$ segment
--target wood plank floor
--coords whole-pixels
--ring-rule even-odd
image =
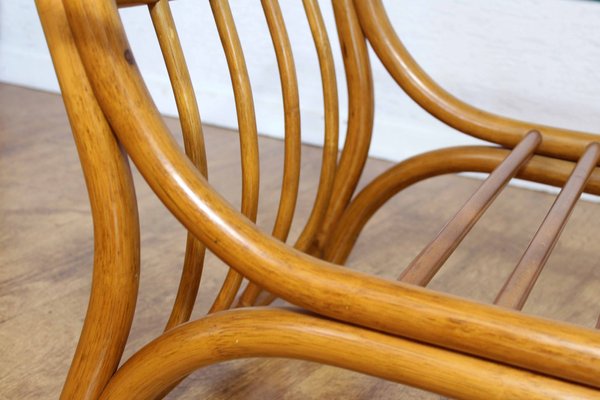
[[[0,84],[0,399],[57,399],[84,317],[90,283],[93,246],[91,219],[82,175],[60,96]],[[168,398],[176,399],[435,399],[439,396],[348,371],[307,362],[278,359],[252,359],[222,363],[198,371],[183,382]],[[527,245],[553,200],[551,195],[510,187],[499,198],[429,286],[433,288],[490,303]],[[476,180],[452,175],[428,180],[404,191],[390,202],[369,222],[348,262],[349,267],[394,279],[478,185]],[[593,327],[600,310],[600,205],[580,201],[526,306],[526,312]],[[138,308],[125,358],[162,331],[171,306],[179,277],[186,233],[157,200],[136,172],[135,177],[142,229],[142,270]],[[239,159],[236,136],[228,130],[206,127],[210,179],[218,190],[239,206]],[[281,172],[282,142],[263,138],[260,142],[262,158],[261,204],[258,224],[269,231],[275,216]],[[317,148],[303,148],[303,173],[296,221],[305,221],[314,196],[321,156]],[[216,258],[209,255],[195,314],[199,318],[207,309],[226,270]],[[362,181],[370,179],[391,164],[370,159]],[[296,223],[290,236],[293,240],[300,231],[301,223]],[[176,120],[167,121],[178,132]]]

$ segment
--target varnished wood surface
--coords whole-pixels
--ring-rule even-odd
[[[0,353],[0,398],[57,398],[72,356],[86,306],[91,272],[92,234],[87,196],[60,97],[7,86],[0,86],[0,217]],[[281,398],[439,398],[423,392],[362,375],[312,363],[277,359],[237,361],[208,367],[193,374],[171,393],[171,398],[248,399]],[[510,187],[502,194],[432,282],[432,288],[488,302],[511,271],[553,201],[553,196]],[[407,264],[480,183],[465,178],[441,177],[409,189],[387,205],[368,224],[349,261],[350,267],[392,278],[398,274],[397,266]],[[591,327],[597,322],[600,269],[595,243],[599,230],[600,207],[580,201],[526,306],[525,312],[566,320]],[[161,332],[175,295],[184,250],[185,232],[135,175],[142,227],[142,269],[138,310],[125,357]],[[239,206],[239,149],[236,137],[228,132],[207,128],[207,142],[211,179],[226,197]],[[259,224],[268,232],[273,225],[278,197],[279,168],[269,166],[281,165],[282,142],[261,139],[262,169],[273,174],[263,176]],[[303,171],[297,220],[304,221],[314,197],[321,151],[311,148],[303,148]],[[195,315],[206,312],[226,269],[209,254]],[[389,164],[370,160],[364,178],[372,178]],[[300,224],[293,224],[291,238],[298,236]]]
[[[50,45],[61,84],[72,79],[74,74],[65,60],[72,58],[80,60],[95,96],[89,103],[66,103],[71,120],[100,106],[119,141],[157,197],[188,230],[229,266],[283,299],[322,316],[469,354],[590,386],[600,389],[600,333],[595,330],[532,316],[427,289],[388,280],[338,266],[302,253],[266,234],[212,187],[183,152],[156,107],[132,58],[125,31],[114,3],[91,4],[82,0],[70,0],[63,2],[66,20],[58,18],[55,24],[63,26],[67,22],[78,53],[61,54],[58,46]],[[448,370],[448,386],[462,387],[461,398],[475,399],[474,393],[452,370]],[[321,355],[336,365],[334,352],[328,347]],[[427,376],[430,370],[413,358],[415,368]],[[172,374],[157,387],[164,390],[175,381]],[[496,398],[503,393],[502,387],[489,387],[490,395]],[[354,354],[356,370],[365,358]],[[306,348],[306,359],[311,359],[316,348]],[[387,360],[375,357],[369,360],[370,366]],[[531,390],[523,390],[519,397],[532,398]],[[338,22],[338,26],[356,24],[350,19]],[[180,345],[192,351],[192,343],[181,341]],[[75,129],[78,140],[87,133]],[[151,380],[152,370],[142,372]],[[507,370],[507,379],[513,379],[514,374]],[[87,364],[95,364],[99,360],[93,357]],[[97,325],[97,333],[103,332],[104,326]],[[105,206],[111,205],[110,198],[106,196]],[[64,399],[72,398],[72,393],[65,393]],[[240,352],[240,357],[256,354]],[[125,299],[114,298],[120,305]],[[343,346],[336,346],[337,351],[344,351]],[[64,28],[65,40],[70,36]],[[333,3],[341,6],[345,0]],[[376,376],[386,377],[372,370]],[[107,231],[107,236],[118,236]]]

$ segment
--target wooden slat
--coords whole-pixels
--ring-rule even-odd
[[[495,300],[495,304],[506,307],[517,309],[522,308],[529,294],[558,239],[590,175],[600,158],[600,143],[591,143],[573,170],[572,174],[557,198],[523,256]]]
[[[233,17],[227,0],[211,0],[210,4],[228,64],[234,93],[240,137],[242,169],[242,213],[252,221],[256,220],[258,205],[259,181],[259,164],[257,130],[251,86],[241,45]],[[242,276],[236,271],[230,268],[220,291],[209,312],[214,312],[229,308],[232,304],[242,282]]]
[[[459,211],[444,227],[433,241],[426,247],[420,253],[403,272],[398,279],[404,282],[426,286],[443,264],[456,248],[511,178],[515,175],[531,156],[541,141],[541,135],[536,131],[530,131],[506,158],[489,176],[463,206]]]

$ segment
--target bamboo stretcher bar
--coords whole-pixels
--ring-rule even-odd
[[[596,164],[600,158],[600,143],[590,143],[583,155],[576,165],[567,182],[557,198],[518,264],[496,298],[495,304],[510,308],[518,309],[522,308],[559,237]]]
[[[420,253],[401,274],[398,279],[404,282],[422,286],[426,286],[448,258],[453,252],[478,220],[508,182],[531,157],[541,141],[541,135],[536,131],[530,131],[506,158],[489,176],[456,214],[442,229],[434,240],[427,246]]]

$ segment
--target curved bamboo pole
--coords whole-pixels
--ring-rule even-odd
[[[285,310],[269,309],[249,310],[235,310],[214,314],[168,332],[147,345],[123,365],[102,395],[102,400],[139,399],[154,399],[165,387],[201,367],[218,362],[245,357],[284,357],[308,360],[338,366],[429,390],[458,399],[534,399],[565,398],[594,399],[599,393],[592,389],[475,358],[333,321]],[[458,381],[460,385],[451,384]]]
[[[256,221],[258,207],[259,185],[259,166],[257,130],[252,93],[244,56],[231,11],[228,0],[210,0],[210,4],[225,53],[231,77],[234,92],[240,136],[242,171],[242,213],[252,221]],[[226,309],[231,306],[240,287],[243,277],[239,272],[230,267],[222,287],[210,309],[210,313]]]
[[[488,173],[495,169],[509,153],[509,150],[499,148],[478,146],[463,146],[432,151],[411,158],[395,165],[377,177],[358,194],[343,214],[335,230],[331,232],[330,238],[325,247],[324,258],[336,264],[344,264],[360,233],[373,214],[395,195],[407,187],[428,178],[445,174],[464,172],[479,172]],[[540,183],[561,187],[567,180],[573,166],[573,162],[538,156],[533,156],[516,177]],[[596,168],[587,184],[586,189],[589,193],[600,194],[600,169]]]
[[[140,256],[140,239],[138,215],[133,182],[127,158],[116,139],[95,97],[78,54],[61,0],[36,0],[36,4],[56,70],[87,186],[93,218],[94,234],[94,261],[91,293],[81,335],[61,395],[61,399],[96,400],[118,367],[129,333],[135,309],[139,280]]]
[[[186,154],[203,175],[208,178],[205,144],[200,115],[191,80],[169,5],[167,0],[159,0],[148,7],[165,62],[173,90],[181,126]],[[205,246],[188,232],[182,272],[177,293],[166,328],[169,329],[181,323],[188,321],[194,306],[202,274],[205,252]]]
[[[311,254],[315,250],[313,247],[316,235],[320,228],[325,217],[332,194],[337,164],[339,127],[339,112],[337,86],[333,57],[329,40],[317,0],[303,0],[303,3],[313,38],[319,61],[324,101],[325,127],[321,169],[319,183],[315,200],[308,220],[294,246],[298,250]],[[254,303],[261,305],[271,304],[276,298],[273,294],[265,293]]]
[[[361,29],[356,13],[351,0],[333,0],[333,7],[344,63],[348,93],[348,124],[345,141],[334,180],[333,193],[329,206],[320,231],[317,236],[316,250],[321,250],[322,243],[336,223],[352,197],[367,158],[371,139],[374,114],[374,101],[372,77],[366,44],[366,40]]]
[[[339,267],[304,254],[263,233],[215,192],[182,152],[168,131],[149,95],[133,59],[114,2],[91,3],[85,0],[64,0],[68,18],[80,54],[98,101],[120,140],[155,193],[179,220],[223,261],[266,289],[292,303],[332,318],[466,353],[596,387],[600,387],[600,333],[594,330],[532,316],[439,293],[410,285],[385,280]]]
[[[285,126],[284,161],[283,179],[278,210],[274,226],[271,235],[285,243],[287,239],[295,211],[300,178],[301,140],[299,98],[296,74],[292,51],[282,14],[277,0],[261,0],[262,5],[274,47],[279,70],[283,98]],[[253,305],[262,288],[252,282],[249,282],[238,303],[239,306],[248,306]]]
[[[537,130],[542,134],[543,140],[538,150],[540,154],[576,161],[581,155],[588,144],[599,139],[597,134],[579,132],[510,119],[478,109],[456,98],[434,82],[412,57],[401,42],[389,20],[381,0],[354,0],[354,4],[364,32],[370,43],[389,73],[409,96],[428,112],[446,124],[472,136],[508,147],[514,147],[528,131]]]
[[[332,195],[337,163],[339,127],[339,110],[336,75],[331,46],[319,6],[317,0],[303,0],[303,4],[313,39],[319,62],[324,102],[324,112],[325,118],[323,154],[319,184],[315,201],[309,218],[295,245],[296,248],[302,251],[308,251],[324,219]]]

